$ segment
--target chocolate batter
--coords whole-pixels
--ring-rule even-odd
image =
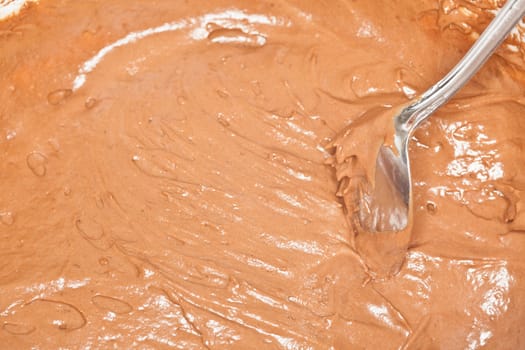
[[[462,92],[418,131],[412,143],[414,210],[408,247],[401,236],[356,231],[347,218],[353,209],[342,200],[351,181],[367,178],[367,167],[375,155],[355,157],[356,149],[343,145],[374,145],[384,136],[370,128],[373,113],[400,105],[438,80],[453,66],[492,17],[495,1],[324,0],[104,1],[45,0],[0,23],[0,339],[1,348],[288,349],[525,349],[525,208],[524,63],[519,31]]]

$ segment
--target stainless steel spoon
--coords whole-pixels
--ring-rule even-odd
[[[398,154],[394,154],[391,148],[383,145],[380,149],[376,163],[376,187],[374,192],[362,198],[360,203],[359,218],[362,227],[370,232],[400,231],[406,229],[409,222],[411,206],[411,183],[410,164],[408,154],[408,147],[410,139],[416,128],[424,121],[438,108],[444,104],[469,81],[488,59],[525,14],[525,0],[508,0],[486,29],[459,63],[441,80],[399,112],[393,119],[395,130],[395,147]]]

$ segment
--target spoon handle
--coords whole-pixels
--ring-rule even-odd
[[[428,118],[436,109],[445,103],[469,81],[500,45],[525,14],[525,0],[507,0],[506,4],[501,8],[496,16],[462,59],[446,76],[424,93],[417,101],[406,108],[405,119],[400,121],[402,128],[410,135],[415,128],[422,122]]]

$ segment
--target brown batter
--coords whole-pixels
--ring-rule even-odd
[[[332,145],[375,145],[384,135],[372,133],[366,118],[379,108],[392,108],[423,91],[455,64],[493,14],[490,1],[295,0],[263,1],[219,0],[209,1],[43,0],[0,24],[0,343],[2,348],[43,348],[319,349],[525,349],[525,211],[521,199],[525,190],[523,47],[511,41],[458,96],[418,131],[412,145],[414,207],[410,245],[404,247],[397,235],[374,235],[352,230],[341,197],[353,178],[367,176],[368,157],[353,158],[355,148],[342,146],[335,159]],[[361,117],[363,128],[350,125]]]

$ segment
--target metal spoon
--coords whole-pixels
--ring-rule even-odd
[[[467,53],[455,67],[441,80],[399,112],[393,119],[395,130],[394,141],[398,155],[393,153],[392,148],[382,145],[378,154],[376,164],[376,184],[374,192],[362,198],[359,210],[359,220],[362,227],[370,232],[400,231],[406,229],[409,222],[411,206],[411,183],[410,164],[408,154],[408,147],[410,139],[416,128],[424,121],[438,108],[444,104],[473,77],[508,35],[525,14],[525,0],[508,0],[504,6]]]

